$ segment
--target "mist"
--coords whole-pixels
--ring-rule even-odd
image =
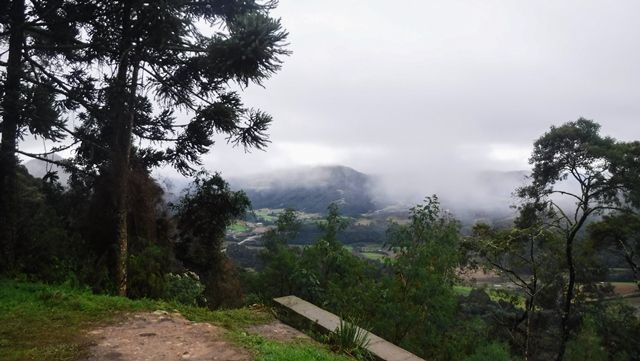
[[[248,178],[289,169],[327,165],[345,165],[375,177],[380,181],[374,190],[377,197],[400,203],[415,203],[427,195],[438,194],[452,204],[507,208],[512,202],[510,195],[517,184],[509,172],[528,172],[532,143],[551,126],[584,117],[601,123],[602,133],[623,140],[640,139],[640,43],[639,2],[618,0],[615,4],[585,0],[520,2],[502,1],[373,1],[329,0],[323,2],[282,0],[276,12],[289,32],[292,55],[285,59],[282,70],[262,85],[242,88],[244,103],[272,114],[275,120],[269,131],[271,143],[265,152],[231,147],[221,137],[204,158],[203,168],[211,172],[219,172],[226,178]],[[25,151],[43,151],[42,142],[28,138],[21,144]],[[179,175],[168,167],[154,171],[158,177],[180,179]],[[487,185],[486,174],[495,175]]]
[[[528,172],[533,142],[552,126],[584,117],[601,123],[602,133],[623,140],[640,139],[640,68],[636,67],[640,60],[640,25],[634,15],[640,12],[640,4],[633,1],[616,2],[615,6],[596,1],[484,2],[462,1],[441,2],[415,1],[396,2],[372,1],[333,1],[318,3],[306,1],[282,1],[277,11],[291,34],[291,54],[280,73],[261,87],[246,88],[246,102],[271,113],[275,120],[270,132],[272,142],[266,152],[256,151],[248,154],[219,142],[205,161],[206,169],[221,171],[223,176],[237,177],[305,166],[342,164],[380,179],[379,195],[401,202],[414,202],[434,192],[458,204],[512,203],[510,195],[518,184],[509,176],[500,177],[498,172]],[[485,174],[496,174],[491,184],[482,184]]]

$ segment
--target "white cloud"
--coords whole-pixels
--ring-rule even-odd
[[[489,149],[488,158],[492,161],[505,163],[517,170],[526,169],[528,166],[528,160],[532,151],[532,146],[525,146],[514,144],[490,144]]]

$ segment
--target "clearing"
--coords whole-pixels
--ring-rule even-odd
[[[88,351],[89,356],[83,359],[89,361],[111,360],[116,361],[166,361],[191,360],[196,361],[215,360],[250,361],[250,353],[224,339],[225,330],[220,327],[205,323],[198,323],[189,321],[177,313],[169,313],[165,311],[158,311],[151,313],[138,313],[129,315],[122,321],[114,325],[101,327],[87,333],[93,340],[92,345]]]
[[[56,286],[7,280],[0,280],[0,361],[135,361],[142,360],[165,361],[183,360],[276,361],[347,361],[351,359],[331,352],[327,346],[316,342],[297,331],[277,321],[267,308],[261,307],[214,311],[208,309],[152,300],[130,300],[126,298],[92,294],[88,291],[66,286]]]

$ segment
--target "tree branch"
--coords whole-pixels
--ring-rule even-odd
[[[26,152],[16,149],[15,152],[31,158],[36,159],[56,165],[68,170],[81,172],[85,173],[82,170],[71,165],[67,162],[64,162],[58,161],[44,157],[40,156],[41,155]]]
[[[582,202],[582,198],[581,198],[577,195],[566,191],[554,190],[553,190],[549,193],[552,194],[558,194],[570,196],[576,199],[580,202]]]
[[[573,222],[571,220],[562,209],[562,208],[553,201],[549,201],[551,205],[557,209],[560,213],[563,219],[564,218],[567,222],[571,227],[573,224]]]

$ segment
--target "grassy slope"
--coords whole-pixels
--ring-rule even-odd
[[[279,343],[245,333],[243,329],[250,325],[266,323],[274,319],[265,311],[245,309],[217,311],[147,300],[130,300],[125,298],[99,295],[66,287],[0,280],[0,360],[7,361],[30,360],[55,361],[62,360],[76,360],[86,352],[89,340],[84,336],[86,330],[112,321],[124,312],[148,311],[160,309],[167,310],[178,310],[187,318],[194,321],[214,323],[227,329],[230,340],[252,351],[256,361],[282,361],[307,360],[328,361],[348,359],[333,354],[321,345],[311,342]]]

